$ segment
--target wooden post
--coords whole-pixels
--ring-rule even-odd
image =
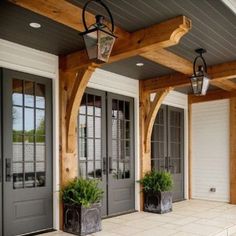
[[[234,98],[230,98],[230,203],[232,204],[236,204],[236,97],[232,97]]]

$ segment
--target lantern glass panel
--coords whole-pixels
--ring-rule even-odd
[[[202,91],[202,95],[206,95],[207,89],[208,91],[209,83],[209,78],[204,76],[203,78]]]
[[[90,60],[97,59],[98,49],[98,34],[97,30],[92,32],[91,32],[84,35],[83,34],[84,41],[86,48],[88,56]]]
[[[100,30],[98,30],[98,59],[102,61],[107,62],[111,53],[115,40],[115,37],[111,35],[110,34]]]

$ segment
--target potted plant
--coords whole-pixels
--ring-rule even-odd
[[[145,174],[145,176],[139,181],[138,182],[142,185],[144,194],[144,211],[162,214],[164,213],[171,212],[172,210],[172,194],[171,190],[173,186],[173,180],[171,174],[168,172],[164,172],[154,171],[154,170]]]
[[[70,233],[78,235],[85,235],[93,233],[101,230],[101,200],[103,195],[103,191],[98,187],[99,181],[91,179],[76,178],[68,183],[61,191],[62,199],[63,201],[64,231]]]

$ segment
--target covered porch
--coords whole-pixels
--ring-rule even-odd
[[[121,1],[105,0],[115,18],[114,33],[117,37],[108,62],[99,63],[95,60],[89,60],[82,37],[78,34],[85,31],[81,16],[85,0],[39,0],[35,1],[23,0],[9,0],[0,2],[0,12],[3,18],[0,22],[0,67],[0,161],[2,182],[0,186],[0,235],[11,236],[54,230],[48,236],[63,236],[68,234],[62,232],[64,226],[63,207],[59,192],[70,181],[78,177],[86,179],[98,179],[104,194],[102,204],[103,230],[93,236],[144,235],[204,235],[231,236],[236,233],[236,67],[235,25],[236,19],[236,6],[229,0],[204,0],[201,7],[196,0],[167,0],[166,5],[159,1],[138,1],[135,7],[132,0]],[[174,202],[173,212],[163,215],[144,213],[144,198],[138,181],[151,169],[170,172],[174,181]],[[191,80],[195,67],[192,62],[199,55],[195,50],[203,47],[207,52],[202,55],[207,63],[203,66],[209,77],[209,88],[204,96],[195,96],[191,86]],[[94,16],[100,13],[99,2],[95,0],[94,7],[89,8],[86,17],[88,24],[94,23]]]

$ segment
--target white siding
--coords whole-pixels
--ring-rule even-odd
[[[229,99],[224,100],[193,104],[192,111],[192,197],[194,198],[214,200],[225,201],[229,201]],[[209,192],[212,187],[216,188],[216,192]]]

